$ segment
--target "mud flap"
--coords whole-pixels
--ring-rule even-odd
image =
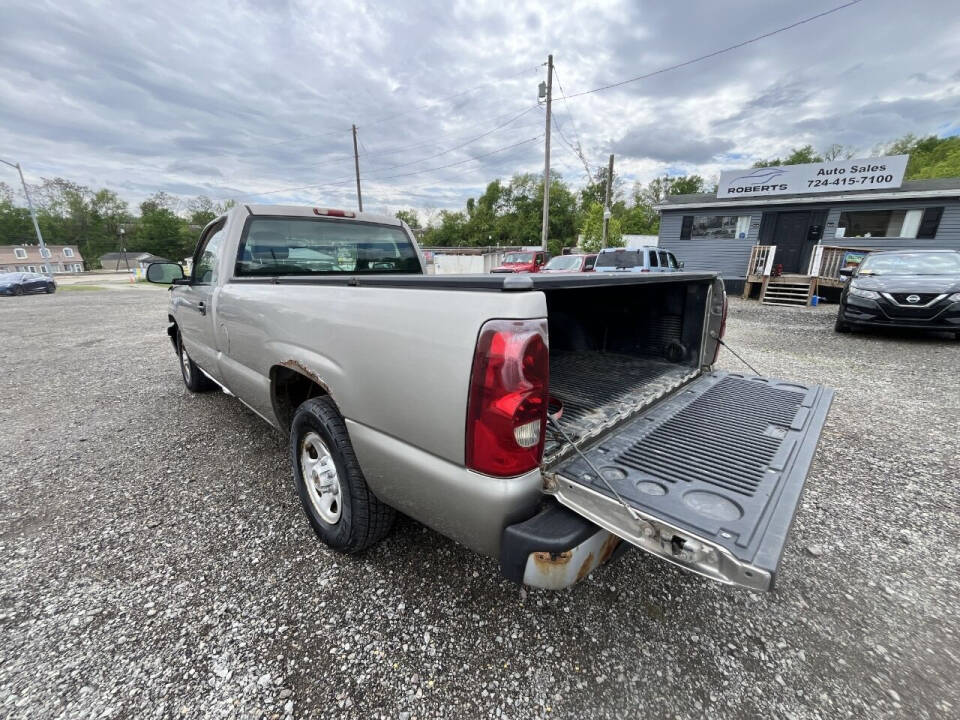
[[[766,378],[718,372],[702,376],[680,391],[599,440],[585,454],[639,517],[635,519],[614,497],[606,485],[580,457],[574,456],[546,472],[547,491],[570,509],[642,549],[689,570],[718,581],[759,590],[771,589],[833,395],[831,389]]]

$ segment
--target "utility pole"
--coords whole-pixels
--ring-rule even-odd
[[[355,123],[352,127],[353,143],[355,162],[357,197],[359,212],[363,212],[360,178],[358,152],[357,129]]]
[[[603,216],[602,237],[601,247],[606,249],[607,243],[609,222],[611,215],[610,201],[614,161],[614,156],[612,153],[609,157],[608,175],[606,179],[606,191]]]
[[[49,275],[53,278],[53,261],[52,252],[48,258],[46,249],[38,223],[34,207],[25,182],[20,162],[14,163],[1,159],[0,162],[14,168],[18,171],[24,193],[37,237],[42,258],[48,260],[47,265]]]
[[[549,223],[550,166],[551,117],[553,62],[553,57],[550,53],[547,60],[548,71],[546,87],[546,120],[545,143],[544,178],[544,196],[541,243],[543,252],[548,250]]]

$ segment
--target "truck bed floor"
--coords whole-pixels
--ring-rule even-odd
[[[561,403],[563,410],[559,422],[570,437],[575,441],[594,435],[600,430],[634,414],[695,373],[695,368],[655,359],[609,353],[587,352],[559,352],[550,354],[550,373],[551,413],[555,413]],[[560,457],[561,444],[548,435],[544,456],[548,465]]]

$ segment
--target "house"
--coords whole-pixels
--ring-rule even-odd
[[[80,272],[84,270],[84,260],[77,245],[56,245],[46,244],[42,255],[39,245],[22,244],[24,245],[0,245],[0,272],[36,272],[47,273],[51,270],[55,273]]]
[[[171,262],[170,260],[150,253],[139,251],[127,251],[123,252],[110,252],[99,257],[102,270],[133,270],[140,269],[145,271],[150,264],[156,262]]]
[[[893,188],[840,190],[825,192],[732,197],[721,193],[668,196],[657,208],[661,217],[659,244],[685,262],[686,270],[721,271],[730,292],[739,292],[746,284],[770,276],[818,277],[820,285],[838,287],[842,282],[837,274],[838,267],[855,262],[870,250],[925,248],[960,249],[960,177],[903,181]]]

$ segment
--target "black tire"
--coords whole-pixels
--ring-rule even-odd
[[[48,294],[52,294],[54,293],[56,289],[54,284],[53,283],[49,283],[46,288],[46,293]]]
[[[836,320],[834,328],[837,333],[849,333],[851,330],[850,326],[845,322],[841,320],[839,314]]]
[[[346,553],[357,553],[375,544],[389,534],[395,518],[395,510],[382,502],[370,491],[356,457],[343,419],[330,397],[319,397],[305,401],[295,412],[290,431],[290,457],[295,486],[305,512],[316,534],[331,548]],[[301,457],[305,438],[312,433],[318,434],[328,450],[336,468],[339,487],[339,517],[333,524],[322,517],[311,499],[302,467]]]
[[[177,350],[179,363],[183,380],[187,389],[196,393],[209,391],[216,387],[216,384],[207,377],[194,362],[190,357],[182,342],[182,337],[178,329],[177,334]]]
[[[22,296],[24,293],[23,287],[19,285],[18,285],[14,287],[14,295],[18,296]]]

